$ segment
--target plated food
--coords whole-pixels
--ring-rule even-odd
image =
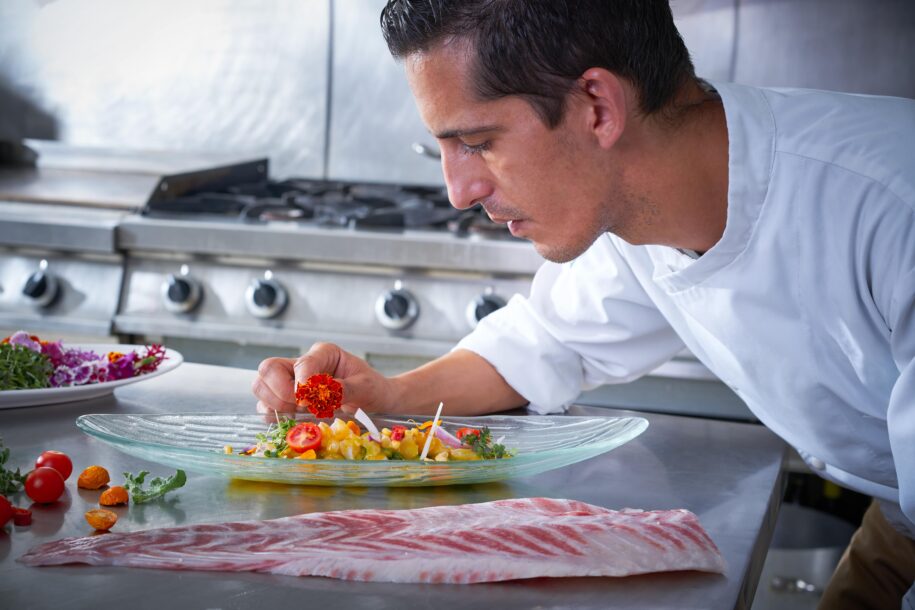
[[[441,425],[441,420],[432,420],[407,426],[395,425],[378,429],[367,415],[360,410],[355,417],[366,427],[364,431],[356,421],[347,421],[337,418],[330,424],[323,421],[301,422],[288,418],[280,418],[264,432],[257,435],[256,443],[237,451],[239,455],[269,458],[316,460],[314,459],[366,461],[391,460],[415,460],[426,459],[439,462],[510,458],[514,455],[499,441],[493,442],[491,430],[485,425],[480,428],[462,427],[452,434]],[[232,445],[225,445],[222,450],[227,454],[237,453]]]
[[[141,350],[97,352],[93,350],[65,346],[62,341],[47,341],[21,330],[0,341],[0,391],[57,388],[95,384],[133,378],[156,371],[166,358],[166,349],[156,343]]]
[[[441,416],[441,422],[446,431],[455,432],[462,428],[489,429],[491,438],[506,443],[512,454],[511,459],[451,460],[444,462],[414,459],[359,460],[341,459],[274,459],[240,455],[267,427],[263,414],[225,414],[192,412],[145,414],[115,413],[81,415],[75,423],[82,431],[135,457],[179,469],[246,480],[322,486],[420,486],[480,483],[529,476],[578,462],[611,451],[635,438],[648,427],[648,421],[640,417],[501,415],[465,417]],[[371,414],[377,428],[415,427],[426,419],[416,416]],[[299,414],[296,421],[316,423],[320,421],[310,415]],[[223,452],[225,444],[233,448],[232,454]]]

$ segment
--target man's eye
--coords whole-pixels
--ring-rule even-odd
[[[490,142],[488,141],[481,142],[483,143],[473,145],[465,143],[461,143],[464,154],[471,154],[469,155],[477,154],[489,150],[490,146]]]

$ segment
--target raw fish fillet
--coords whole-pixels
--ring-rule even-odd
[[[322,576],[349,580],[412,583],[473,583],[544,577],[587,576],[622,576],[664,571],[695,570],[724,573],[724,560],[694,514],[686,510],[643,511],[631,510],[615,511],[572,500],[528,498],[403,510],[349,510],[307,514],[270,520],[205,524],[59,540],[37,546],[19,559],[27,565],[42,566],[75,563],[183,570],[270,572],[275,574]]]

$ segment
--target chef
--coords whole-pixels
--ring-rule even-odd
[[[402,60],[423,121],[439,143],[451,204],[462,209],[481,204],[491,218],[532,243],[547,261],[536,274],[530,293],[489,316],[449,354],[411,372],[388,379],[336,345],[317,344],[301,358],[264,360],[253,388],[261,410],[295,411],[293,382],[327,371],[343,382],[346,405],[382,412],[427,413],[442,400],[451,414],[482,414],[526,404],[537,413],[560,412],[585,389],[641,377],[686,347],[744,400],[759,420],[795,447],[811,468],[825,478],[875,498],[820,604],[824,608],[915,608],[915,332],[915,101],[800,90],[770,90],[698,80],[665,0],[503,0],[389,0],[380,21],[393,56]]]

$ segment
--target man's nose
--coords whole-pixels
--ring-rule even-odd
[[[466,209],[472,207],[476,202],[484,199],[492,194],[493,188],[492,181],[478,159],[474,157],[446,151],[443,146],[441,162],[450,202],[457,209]]]

